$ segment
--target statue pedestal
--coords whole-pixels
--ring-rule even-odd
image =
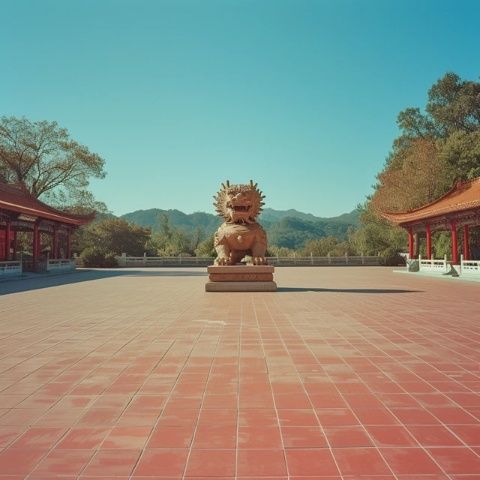
[[[235,265],[231,266],[209,266],[207,270],[209,274],[209,282],[206,283],[205,290],[208,291],[234,292],[277,291],[277,286],[273,279],[274,267],[267,265],[260,266],[250,265]]]

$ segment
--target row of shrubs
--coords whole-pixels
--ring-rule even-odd
[[[109,268],[118,267],[118,262],[117,262],[115,253],[111,252],[107,252],[102,249],[98,247],[86,247],[81,253],[79,257],[81,264],[85,267]]]

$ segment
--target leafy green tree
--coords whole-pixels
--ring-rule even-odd
[[[215,257],[218,255],[217,254],[214,247],[214,236],[212,235],[200,242],[195,250],[195,255],[199,257]]]
[[[326,256],[335,249],[339,242],[336,237],[330,236],[307,241],[304,248],[301,251],[302,256],[307,256],[311,255],[316,256]]]
[[[275,245],[270,245],[269,243],[268,248],[267,256],[284,257],[289,257],[291,258],[295,256],[300,256],[300,253],[299,253],[294,249],[286,247],[283,247]]]
[[[199,232],[193,232],[191,236],[181,230],[171,226],[170,221],[167,215],[162,214],[160,219],[161,231],[153,235],[148,243],[148,247],[149,251],[154,251],[153,255],[165,256],[194,255],[194,248],[198,244]]]
[[[418,108],[408,108],[399,113],[397,121],[400,131],[399,137],[394,140],[392,150],[388,156],[384,168],[378,175],[373,195],[368,199],[361,220],[361,228],[351,237],[357,249],[368,253],[381,252],[385,257],[400,251],[406,251],[407,235],[380,218],[380,212],[409,210],[423,205],[436,199],[446,192],[457,179],[465,180],[480,176],[480,83],[463,80],[455,73],[447,73],[430,88],[426,105],[423,112]],[[441,256],[448,246],[445,235],[434,236],[433,247],[436,255]]]
[[[407,235],[405,231],[398,227],[393,227],[384,220],[370,210],[367,206],[363,211],[361,216],[362,226],[350,235],[350,242],[357,253],[368,255],[375,255],[379,254],[384,257],[388,258],[396,256],[397,253],[404,251],[407,239]]]
[[[98,154],[93,153],[85,146],[72,139],[66,129],[59,127],[57,123],[45,121],[32,122],[25,118],[8,117],[2,116],[0,120],[0,177],[3,181],[20,184],[33,195],[53,205],[62,207],[79,206],[79,200],[88,201],[86,206],[95,208],[93,197],[88,192],[89,181],[91,177],[98,178],[105,178],[104,161]]]
[[[102,252],[118,255],[125,253],[131,256],[140,256],[144,254],[148,240],[150,239],[150,230],[129,223],[124,220],[116,218],[108,218],[82,228],[77,231],[73,246],[73,250],[80,254],[86,248],[94,248]]]

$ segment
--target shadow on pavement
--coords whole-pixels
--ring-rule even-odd
[[[392,289],[374,289],[370,288],[362,289],[352,289],[330,288],[319,288],[311,287],[313,288],[303,287],[280,287],[276,290],[279,292],[317,292],[340,293],[348,293],[371,294],[382,294],[405,293],[422,293],[418,290]]]
[[[15,293],[77,283],[82,282],[98,280],[114,277],[178,277],[207,276],[207,273],[202,271],[164,269],[148,270],[124,269],[97,269],[93,270],[87,269],[80,269],[70,273],[53,275],[45,274],[31,274],[27,277],[8,280],[0,282],[0,295]]]

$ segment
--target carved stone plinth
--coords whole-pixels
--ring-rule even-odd
[[[209,266],[207,269],[210,281],[206,284],[205,291],[220,291],[224,292],[231,291],[242,291],[246,292],[259,291],[277,291],[277,285],[273,280],[274,266],[254,266],[236,265],[234,266]]]

